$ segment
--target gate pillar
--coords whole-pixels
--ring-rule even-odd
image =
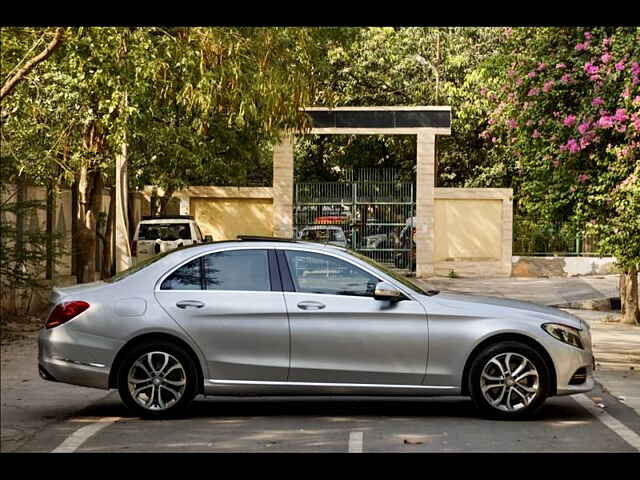
[[[417,169],[416,182],[417,186],[416,197],[416,231],[415,235],[416,251],[416,278],[433,275],[434,271],[433,262],[434,203],[435,181],[435,134],[428,131],[420,131],[417,135]]]
[[[294,138],[293,134],[285,134],[281,139],[279,144],[275,145],[273,151],[273,233],[275,237],[293,238],[293,189],[294,175],[293,160]]]

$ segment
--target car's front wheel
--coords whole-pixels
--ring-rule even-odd
[[[175,415],[184,409],[193,399],[197,392],[197,369],[191,356],[180,347],[169,342],[154,342],[141,345],[128,351],[119,369],[118,387],[120,395],[125,404],[134,410],[141,416],[149,418],[157,418]]]
[[[484,414],[492,418],[509,419],[520,419],[531,416],[542,406],[549,393],[549,373],[547,364],[537,351],[524,343],[513,341],[505,341],[487,347],[478,354],[471,365],[469,380],[469,390],[474,402]]]

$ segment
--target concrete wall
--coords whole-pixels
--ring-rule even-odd
[[[274,189],[267,187],[228,187],[206,186],[193,186],[173,193],[173,197],[178,201],[180,215],[193,215],[204,235],[211,235],[215,241],[234,239],[239,235],[249,235],[274,236],[274,206],[273,201]],[[154,187],[148,186],[144,188],[145,204],[144,210],[148,211],[151,192]],[[163,189],[158,189],[158,195],[164,195]]]
[[[239,235],[273,236],[273,210],[272,199],[242,198],[225,198],[221,199],[201,198],[191,198],[191,211],[202,231],[203,235],[212,235],[214,241],[235,239]]]
[[[522,256],[513,256],[512,261],[513,265],[512,272],[512,276],[517,277],[568,277],[588,275],[599,275],[617,273],[618,270],[615,264],[616,260],[614,257],[544,257]]]
[[[435,188],[433,232],[434,240],[433,260],[435,275],[448,275],[452,270],[457,274],[463,276],[509,276],[511,271],[512,235],[512,189]]]

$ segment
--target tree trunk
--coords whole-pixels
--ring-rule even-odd
[[[168,204],[172,197],[174,189],[167,189],[169,190],[165,191],[163,196],[162,197],[158,197],[160,205],[160,216],[166,216],[167,214],[167,208]]]
[[[99,171],[89,173],[87,166],[81,167],[80,178],[78,185],[78,193],[79,201],[77,223],[77,273],[78,283],[94,282],[96,269],[95,260],[95,254],[97,237],[96,233],[96,212],[100,211],[101,205],[101,193],[103,184],[101,175]]]
[[[101,276],[103,279],[111,277],[111,274],[113,261],[112,248],[112,240],[113,224],[115,220],[115,188],[111,188],[110,193],[110,198],[109,209],[106,221],[106,228],[104,236],[102,262],[102,269]]]
[[[636,325],[640,325],[640,309],[638,291],[638,270],[636,265],[628,268],[621,275],[620,289],[622,310],[623,311],[622,322],[626,324]]]

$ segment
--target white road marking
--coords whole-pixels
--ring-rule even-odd
[[[640,452],[640,436],[631,430],[619,421],[596,406],[592,400],[586,394],[579,394],[572,397],[594,416],[634,448]]]
[[[350,432],[349,436],[348,449],[348,453],[363,453],[363,432]]]
[[[87,440],[101,430],[121,419],[121,417],[105,417],[98,420],[91,424],[77,430],[68,437],[55,449],[50,453],[73,453]]]

